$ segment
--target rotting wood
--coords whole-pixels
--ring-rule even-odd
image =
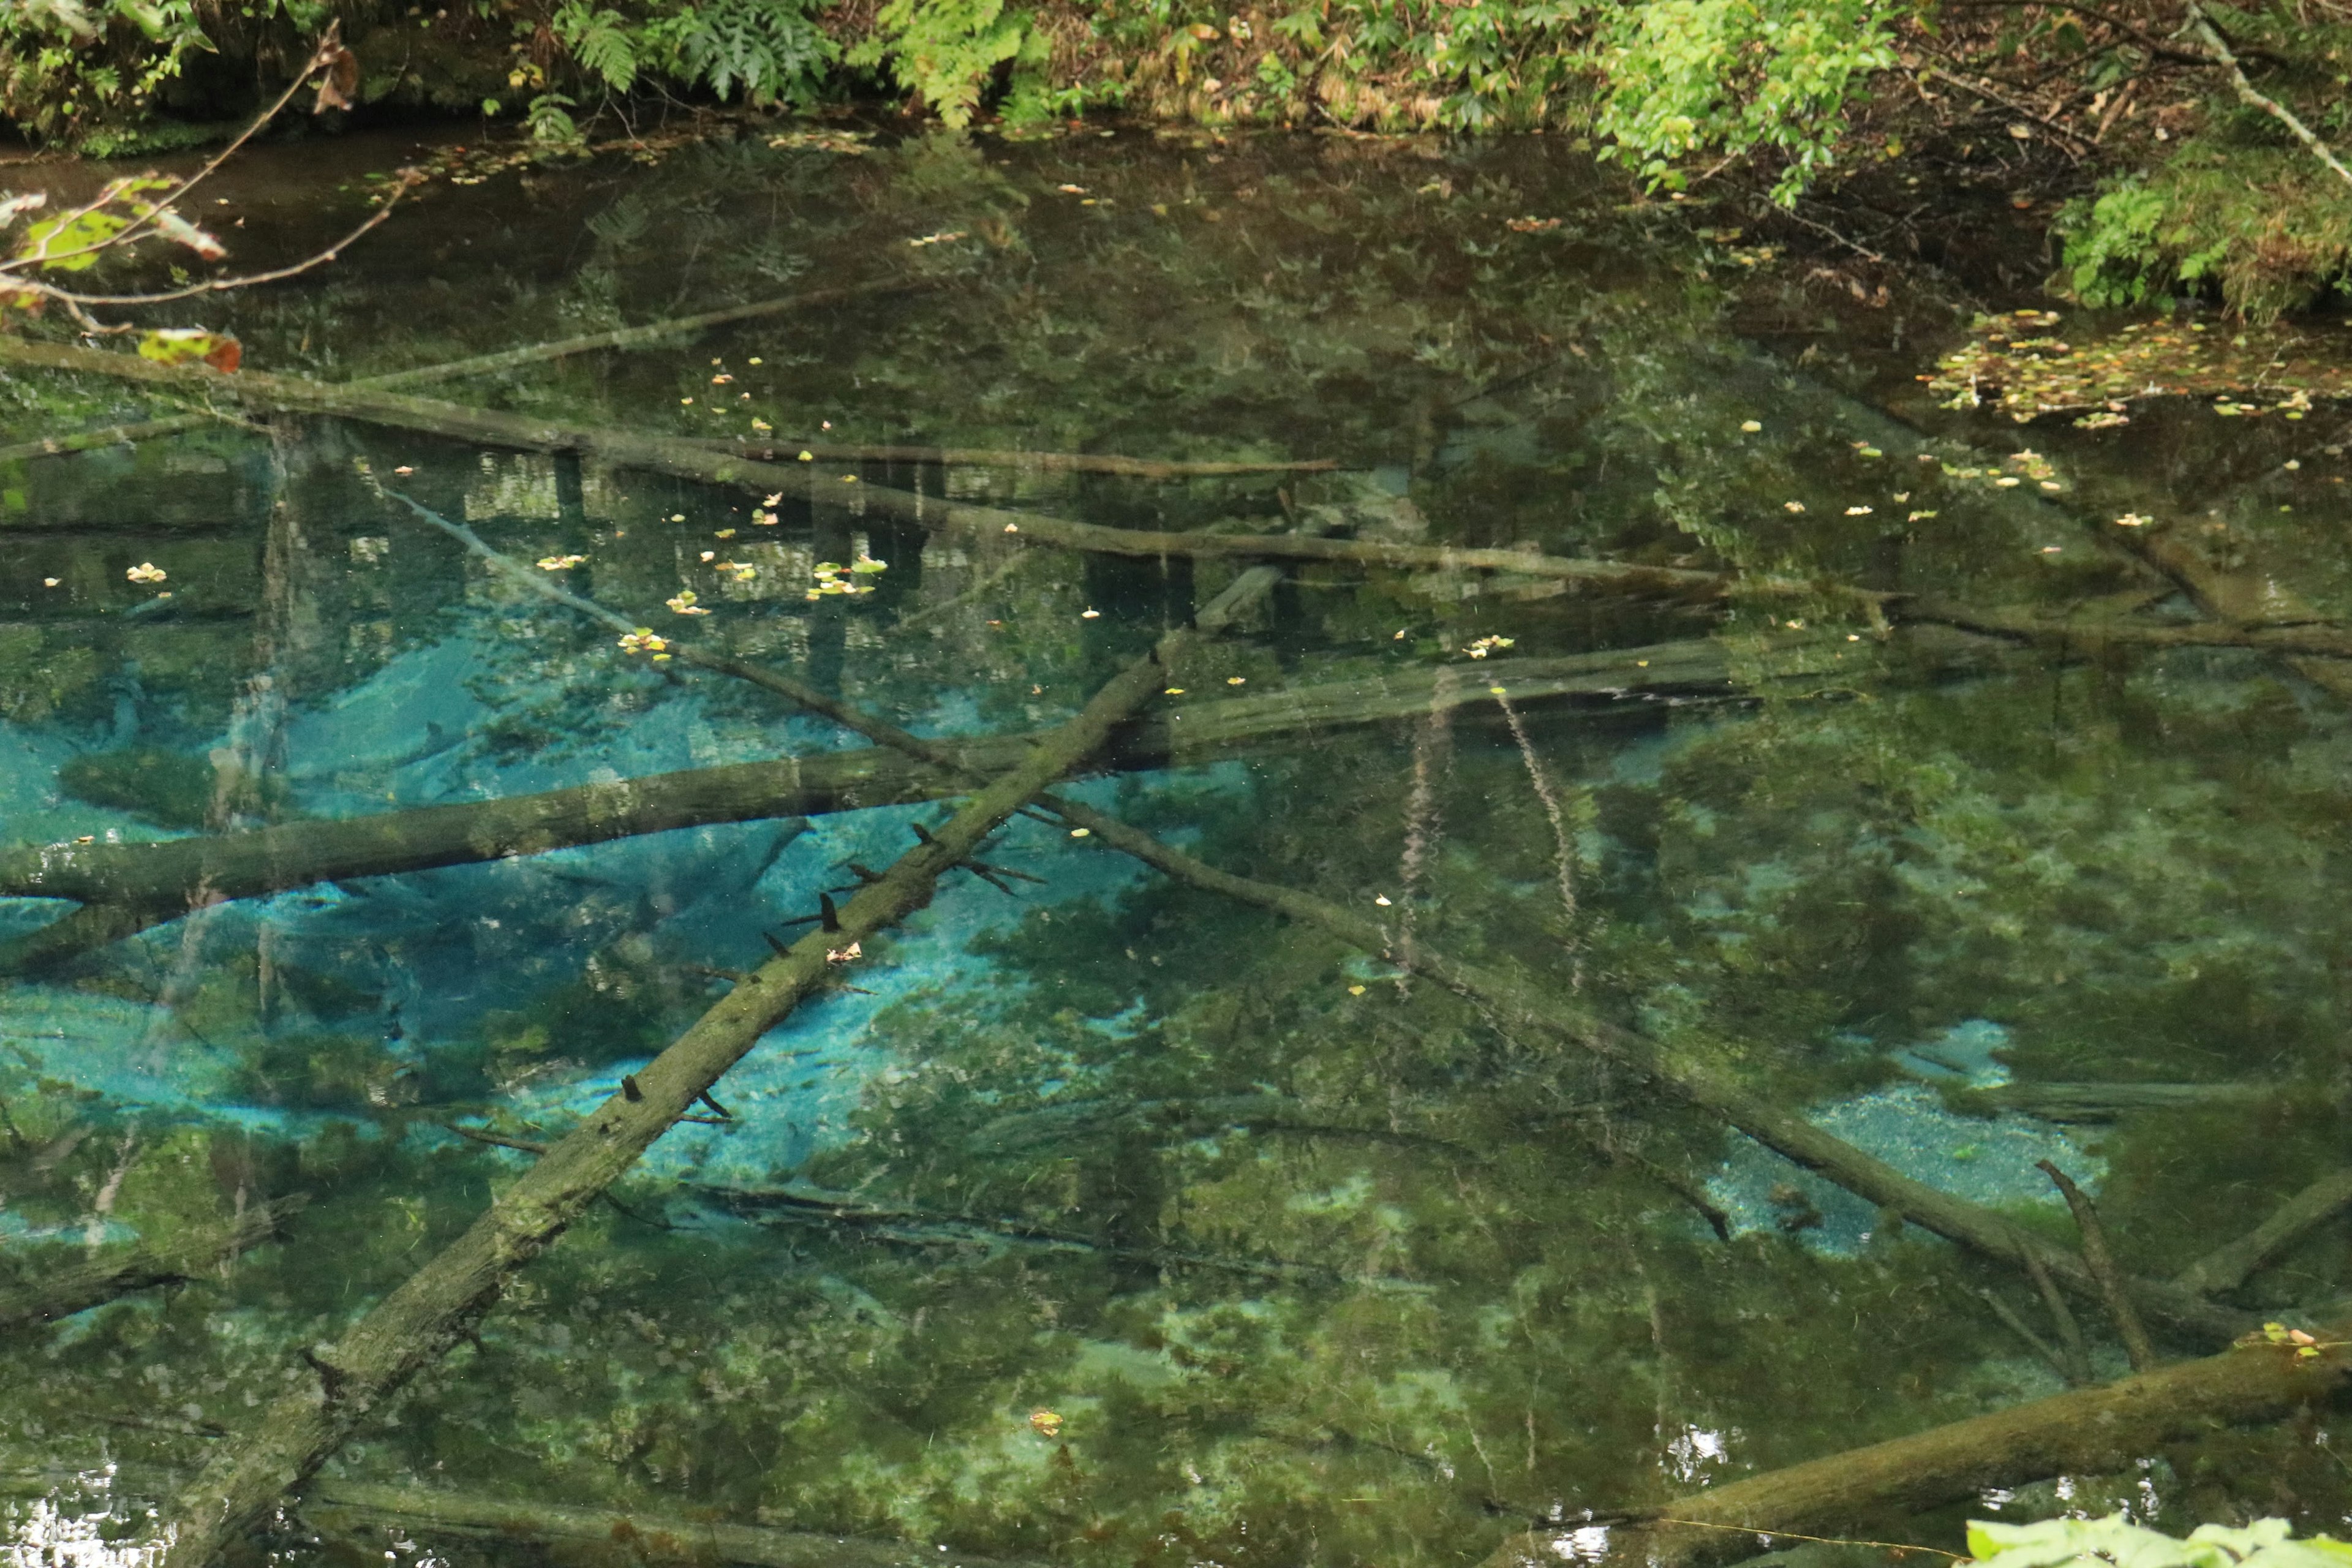
[[[2087,1194],[2054,1163],[2045,1159],[2035,1163],[2057,1186],[2074,1218],[2081,1242],[2082,1255],[2135,1373],[2147,1373],[2157,1365],[2157,1356],[2126,1289],[2107,1240],[2104,1223]]]
[[[457,1240],[376,1304],[332,1346],[306,1357],[318,1374],[270,1404],[243,1439],[213,1458],[173,1507],[175,1537],[163,1558],[163,1568],[206,1568],[341,1446],[375,1406],[456,1341],[494,1304],[510,1276],[556,1240],[585,1209],[773,1026],[803,1002],[853,970],[862,944],[929,902],[938,879],[968,858],[1013,812],[1101,744],[1115,725],[1160,693],[1169,664],[1191,639],[1178,631],[1111,679],[1082,710],[838,908],[836,931],[817,927],[748,976],[579,1126],[526,1169]]]
[[[142,1289],[188,1281],[273,1238],[280,1224],[304,1205],[299,1195],[255,1205],[222,1223],[194,1226],[170,1241],[141,1242],[89,1255],[74,1247],[72,1260],[53,1266],[45,1258],[33,1268],[37,1277],[0,1291],[0,1331],[61,1319]]]
[[[2284,1202],[2252,1231],[2198,1258],[2176,1276],[2173,1283],[2201,1294],[2220,1294],[2235,1289],[2315,1229],[2352,1205],[2352,1165],[2328,1173]]]
[[[1985,1489],[2129,1464],[2157,1444],[2230,1425],[2271,1418],[2328,1396],[2343,1383],[2348,1363],[2341,1344],[2305,1361],[2290,1346],[2254,1344],[2016,1406],[1717,1486],[1631,1513],[1629,1523],[1607,1527],[1604,1554],[1566,1552],[1560,1543],[1579,1526],[1574,1519],[1513,1536],[1486,1560],[1485,1568],[1559,1568],[1563,1560],[1654,1564],[1666,1568],[1751,1556],[1772,1546],[1759,1536],[1803,1533],[1832,1536],[1888,1508],[1924,1510],[1972,1500]],[[2338,1325],[2318,1336],[2330,1342],[2352,1336],[2352,1325]]]
[[[1286,461],[1212,461],[1152,459],[1114,455],[898,445],[868,445],[815,442],[748,442],[718,438],[696,438],[697,445],[764,462],[797,461],[803,452],[813,460],[922,463],[959,467],[1083,472],[1144,479],[1162,479],[1330,472],[1340,466],[1333,458]]]
[[[341,417],[488,446],[541,452],[575,452],[613,465],[718,484],[798,494],[818,504],[846,506],[855,499],[870,514],[901,519],[933,531],[1123,556],[1317,561],[1409,571],[1478,571],[1583,583],[1616,591],[1706,600],[1738,594],[1827,595],[1875,605],[1893,595],[1806,581],[1495,550],[1274,534],[1205,534],[1128,531],[1027,512],[964,505],[878,485],[859,484],[854,495],[838,484],[814,483],[811,465],[773,465],[711,451],[688,439],[593,427],[420,398],[376,388],[246,372],[227,376],[200,366],[164,366],[130,355],[0,337],[0,363],[112,377],[151,385],[204,389],[213,395],[266,409]]]
[[[572,1507],[507,1500],[440,1489],[321,1479],[305,1491],[300,1510],[308,1521],[339,1533],[358,1533],[370,1526],[391,1527],[397,1535],[415,1533],[540,1544],[573,1543],[622,1548],[643,1561],[706,1564],[716,1562],[763,1568],[1012,1568],[1015,1561],[943,1552],[940,1545],[751,1526],[674,1513]]]

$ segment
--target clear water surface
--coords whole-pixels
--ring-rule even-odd
[[[1307,889],[1384,927],[1388,955],[1166,879],[1054,822],[1017,817],[968,874],[782,1023],[482,1321],[340,1455],[266,1546],[294,1562],[607,1563],[635,1550],[555,1531],[562,1509],[621,1510],[859,1541],[848,1561],[1470,1564],[1517,1530],[1624,1509],[2063,1388],[1983,1296],[2044,1324],[2030,1283],[1800,1170],[1662,1089],[1396,968],[1409,945],[1498,968],[1696,1054],[1913,1175],[2071,1242],[2043,1159],[2089,1185],[2131,1270],[2170,1276],[2344,1158],[2347,684],[2336,661],[2090,630],[2213,626],[2222,589],[2256,590],[2299,625],[2349,614],[2340,416],[2242,419],[2157,404],[2095,432],[1935,408],[1916,383],[1974,306],[1947,280],[1874,310],[1687,209],[1633,204],[1563,144],[1084,133],[1038,141],[762,139],[443,184],[331,269],[184,318],[239,334],[248,369],[342,380],[845,284],[911,285],[408,391],[583,426],[783,445],[801,482],[769,494],[382,426],[267,415],[0,468],[0,839],[114,844],[361,818],[871,745],[764,689],[640,652],[379,492],[388,486],[628,623],[790,673],[925,736],[1046,729],[1243,570],[1231,560],[1082,554],[905,521],[860,503],[859,483],[1129,529],[1339,533],[1715,571],[1785,586],[1719,595],[1344,560],[1294,564],[1071,792],[1235,872]],[[835,896],[951,808],[919,789],[797,815],[742,798],[697,826],[213,902],[198,884],[142,895],[132,936],[41,949],[60,900],[0,904],[15,967],[0,1003],[0,1262],[21,1282],[302,1194],[279,1239],[184,1282],[8,1332],[0,1404],[10,1563],[146,1563],[171,1489],[524,1167]],[[2123,1503],[2166,1524],[2278,1513],[2339,1532],[2352,1500],[2321,1420],[2150,1448],[2141,1465],[1980,1500],[2014,1517]],[[221,187],[257,261],[333,233],[401,143],[356,140],[265,153]],[[179,410],[117,384],[0,374],[0,441],[20,442]],[[1150,478],[982,459],[819,455],[860,445],[1338,465],[1325,471]],[[2320,1310],[2347,1288],[2342,1228],[2324,1226],[2223,1298],[2250,1315]],[[2063,644],[1959,630],[1997,612],[2086,627]],[[403,1488],[409,1513],[334,1507],[335,1488]],[[536,1507],[542,1530],[466,1527],[467,1508]],[[1955,1547],[1957,1511],[1885,1528]],[[2123,1362],[2086,1304],[2096,1369]]]

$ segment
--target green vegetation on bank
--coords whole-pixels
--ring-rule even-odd
[[[2203,293],[2258,319],[2313,306],[2339,290],[2352,250],[2352,177],[2327,150],[2352,136],[2352,13],[2340,1],[2203,6],[2193,0],[2128,0],[2106,9],[1999,0],[1302,0],[1236,6],[1223,0],[23,0],[0,24],[0,110],[28,137],[103,153],[163,145],[236,115],[299,67],[310,38],[337,21],[361,62],[357,101],[494,117],[553,145],[576,144],[599,116],[653,99],[784,109],[879,96],[958,128],[987,115],[1017,126],[1109,110],[1203,124],[1480,132],[1547,129],[1579,136],[1657,189],[1745,174],[1786,205],[1935,142],[2074,197],[2059,214],[2060,285],[2094,306]]]

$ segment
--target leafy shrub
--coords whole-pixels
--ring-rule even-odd
[[[2169,300],[2173,295],[2216,291],[2231,309],[2260,321],[2310,305],[2332,289],[2343,292],[2352,263],[2352,205],[2338,183],[2297,149],[2234,145],[2198,136],[2151,173],[2114,180],[2095,198],[2069,203],[2059,221],[2063,282],[2087,305],[2116,306]]]
[[[2211,1523],[2199,1527],[2183,1542],[2132,1523],[2120,1512],[2100,1519],[2061,1518],[2021,1525],[1970,1521],[1967,1543],[1979,1568],[2063,1568],[2079,1563],[2088,1568],[2352,1568],[2352,1546],[2323,1535],[2300,1542],[2290,1540],[2291,1526],[2285,1519],[2262,1519],[2241,1530]]]
[[[637,19],[584,0],[566,0],[551,19],[551,30],[583,68],[613,90],[627,92],[646,74],[658,74],[707,89],[723,100],[740,95],[758,105],[811,101],[821,89],[825,69],[837,56],[839,47],[817,26],[804,0],[698,0]],[[564,140],[571,117],[555,118],[541,109],[545,98],[533,105],[534,130],[546,125],[541,140]]]
[[[1831,164],[1851,106],[1864,96],[1868,76],[1895,65],[1888,6],[1876,0],[1653,0],[1616,13],[1601,56],[1608,84],[1598,127],[1612,142],[1603,155],[1633,163],[1652,184],[1680,188],[1680,160],[1719,151],[1727,160],[1767,150],[1788,160],[1773,194],[1784,205],[1791,203],[1818,172]]]
[[[969,125],[989,79],[1001,64],[1035,56],[1031,18],[1026,11],[1006,12],[1003,0],[888,0],[876,17],[876,32],[848,55],[850,64],[869,68],[887,64],[899,85],[918,94],[950,128]]]

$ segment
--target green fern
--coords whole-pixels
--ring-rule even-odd
[[[870,67],[887,62],[899,85],[919,94],[950,128],[969,125],[988,79],[999,65],[1023,56],[1034,39],[1027,12],[1005,13],[1002,0],[890,0],[877,16],[877,33],[851,53],[849,64]]]
[[[555,34],[579,64],[614,91],[626,92],[635,82],[640,68],[637,47],[628,22],[620,13],[612,10],[595,11],[583,0],[570,0],[556,11],[551,25]]]

